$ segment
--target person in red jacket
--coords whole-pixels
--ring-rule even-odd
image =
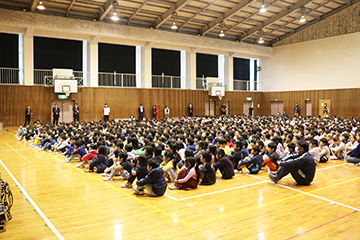
[[[90,145],[89,149],[89,153],[88,153],[82,157],[81,162],[81,163],[75,166],[78,168],[84,168],[87,163],[88,165],[90,161],[96,158],[98,154],[97,149],[97,145],[95,144],[91,144],[93,145]]]

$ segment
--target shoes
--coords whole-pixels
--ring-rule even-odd
[[[111,177],[107,177],[102,180],[106,181],[112,181],[114,179]]]
[[[111,169],[107,167],[104,171],[104,173],[106,173],[110,172]]]
[[[173,185],[168,187],[170,188],[168,189],[173,190],[177,190],[180,188],[176,185]]]
[[[71,163],[73,161],[69,158],[68,158],[63,162],[67,163]]]
[[[41,148],[39,148],[38,151],[43,151],[43,149]]]
[[[270,169],[268,169],[268,175],[272,182],[274,182],[276,184],[278,181],[276,174],[272,173]]]
[[[360,163],[357,163],[354,165],[359,166],[360,166]]]
[[[90,172],[94,172],[94,170],[89,169],[85,169],[87,170],[84,170],[84,172],[89,173]]]
[[[57,152],[53,152],[53,154],[58,154],[60,152],[55,151]]]
[[[135,190],[132,192],[136,195],[143,195],[146,193],[142,190]]]
[[[104,177],[109,177],[109,174],[105,173],[100,174]]]
[[[86,165],[82,162],[79,164],[75,166],[78,168],[84,168],[85,166]]]
[[[50,150],[48,150],[48,153],[52,153],[52,151]]]
[[[126,183],[121,185],[122,188],[132,188],[132,184],[128,182]]]
[[[243,173],[242,169],[238,170],[238,169],[233,172],[236,174]]]

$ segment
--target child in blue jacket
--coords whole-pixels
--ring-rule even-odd
[[[260,171],[263,164],[263,157],[259,154],[260,150],[258,146],[254,146],[251,151],[251,155],[252,155],[251,159],[249,158],[245,158],[245,159],[240,161],[238,170],[242,172],[242,168],[246,166],[250,173],[252,174],[256,174]]]
[[[107,150],[106,146],[102,145],[98,147],[98,155],[95,159],[91,161],[89,165],[89,169],[85,170],[85,172],[94,172],[94,167],[98,168],[97,169],[96,173],[103,173],[106,168],[108,167],[109,163],[109,161],[107,157]]]
[[[147,167],[149,172],[146,176],[146,177],[136,182],[137,187],[134,187],[134,194],[139,195],[143,195],[144,193],[144,189],[145,189],[149,192],[150,196],[160,196],[164,195],[167,187],[167,181],[165,180],[164,173],[163,169],[159,167],[159,165],[157,161],[151,158],[148,162],[148,167]]]
[[[79,158],[81,162],[82,157],[86,155],[87,153],[86,149],[82,146],[82,142],[83,141],[79,140],[75,142],[75,149],[71,151],[71,155],[63,162],[69,163],[72,162],[73,159],[77,157],[78,158]]]

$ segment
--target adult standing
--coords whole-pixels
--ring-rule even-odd
[[[328,117],[329,112],[329,108],[326,103],[324,103],[323,108],[323,117]]]
[[[253,116],[254,107],[251,105],[249,108],[249,115],[250,117]]]
[[[52,110],[53,114],[53,124],[58,125],[58,123],[60,115],[60,108],[59,108],[57,103],[56,102]]]
[[[107,104],[106,102],[103,109],[104,119],[105,122],[109,121],[110,108]]]
[[[152,118],[155,119],[156,119],[157,114],[157,110],[156,105],[153,105],[152,112]]]
[[[188,107],[188,115],[189,117],[193,117],[193,107],[191,103],[190,103]]]
[[[269,168],[268,173],[269,177],[275,184],[284,177],[290,173],[298,185],[309,185],[313,180],[315,175],[316,167],[316,163],[308,152],[309,148],[309,144],[304,141],[298,141],[298,155],[294,155],[290,154],[289,157],[285,157],[280,164],[280,168],[276,173],[272,173]]]
[[[165,116],[165,119],[168,119],[170,116],[170,110],[168,106],[165,106],[164,112]]]
[[[139,121],[142,120],[143,120],[144,116],[144,111],[145,111],[142,103],[141,103],[138,109],[139,117]]]
[[[220,108],[221,112],[221,115],[226,115],[227,109],[226,105],[224,102]]]
[[[75,103],[73,109],[73,115],[74,121],[75,123],[79,122],[79,108],[77,103]]]
[[[31,115],[32,114],[31,110],[30,105],[27,105],[27,108],[25,110],[25,124],[24,124],[25,126],[30,125]]]
[[[297,103],[294,108],[294,113],[295,117],[299,117],[300,109],[299,105]]]

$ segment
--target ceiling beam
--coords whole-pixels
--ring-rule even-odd
[[[206,26],[201,28],[201,34],[204,35],[209,32],[213,29],[219,24],[229,18],[233,16],[239,11],[254,1],[255,0],[244,0],[246,1],[242,1],[234,7],[225,12],[225,13],[214,20]]]
[[[114,0],[108,0],[105,6],[104,11],[101,15],[99,19],[100,21],[104,20],[108,13],[112,10],[113,6]]]
[[[272,45],[294,34],[298,32],[311,26],[316,23],[325,19],[347,8],[359,2],[360,2],[360,0],[353,0],[350,5],[348,4],[343,5],[340,7],[330,12],[325,15],[321,16],[321,17],[306,24],[301,27],[297,28],[295,31],[284,35],[272,41],[271,44]]]
[[[129,18],[128,20],[128,24],[136,15],[137,14],[144,8],[142,7],[146,7],[144,6],[150,1],[148,0],[147,0],[144,2],[143,3]]]
[[[294,4],[287,10],[280,11],[279,13],[273,16],[269,19],[264,21],[263,24],[259,25],[256,27],[251,29],[244,35],[239,35],[239,39],[244,40],[249,37],[253,35],[255,33],[259,31],[263,28],[273,23],[289,14],[297,9],[301,8],[302,7],[308,3],[312,1],[313,0],[300,0]]]
[[[74,4],[76,0],[72,0],[72,1],[66,12],[65,16],[68,17],[70,11]]]
[[[212,2],[211,2],[204,8],[203,8],[198,12],[187,20],[185,20],[187,21],[183,24],[178,28],[179,30],[191,21],[202,13],[204,12],[216,2],[216,0],[212,0]]]
[[[36,9],[40,0],[33,0],[30,10],[33,11]]]
[[[158,28],[164,23],[171,17],[172,17],[172,14],[177,11],[184,7],[187,3],[191,1],[192,0],[179,0],[175,5],[170,8],[162,15],[160,19],[155,20],[154,26],[157,28]]]

